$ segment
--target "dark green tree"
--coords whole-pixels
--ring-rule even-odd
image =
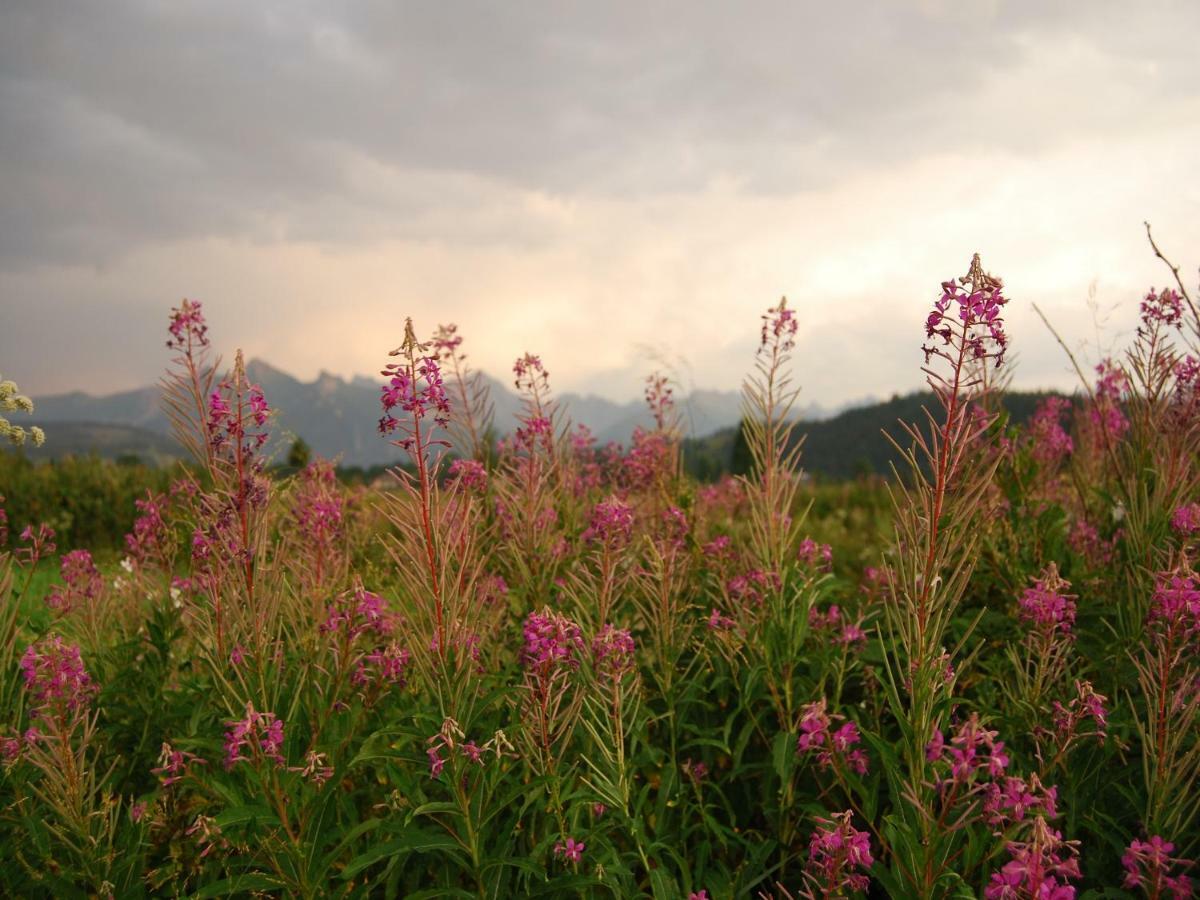
[[[753,461],[746,432],[747,428],[747,420],[743,417],[740,421],[733,444],[730,459],[730,474],[744,476],[749,474],[753,466]]]
[[[312,453],[310,446],[301,437],[297,436],[290,447],[287,458],[287,466],[292,469],[297,470],[305,468],[311,460]]]

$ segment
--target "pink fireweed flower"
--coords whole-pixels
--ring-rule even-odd
[[[1048,827],[1043,817],[1034,818],[1031,839],[1026,842],[1011,842],[1007,848],[1012,859],[998,872],[994,873],[984,892],[985,900],[1023,900],[1028,897],[1043,900],[1073,900],[1077,892],[1067,881],[1082,878],[1077,859],[1077,842],[1062,840],[1061,833]]]
[[[1170,410],[1172,420],[1185,425],[1193,420],[1200,412],[1200,359],[1188,353],[1175,363],[1173,370],[1175,381]]]
[[[1088,407],[1088,417],[1094,428],[1098,429],[1112,440],[1119,440],[1129,428],[1129,422],[1120,407],[1125,394],[1129,391],[1129,382],[1124,370],[1110,359],[1104,359],[1095,368],[1098,377],[1094,391],[1094,402]]]
[[[664,430],[670,422],[671,414],[674,407],[673,390],[667,377],[656,372],[646,377],[646,386],[644,394],[647,405],[655,421],[656,428],[660,431]]]
[[[188,768],[193,765],[207,765],[207,761],[193,753],[173,748],[169,743],[163,742],[159,758],[159,765],[151,770],[152,774],[157,775],[163,787],[168,787],[183,779],[188,773]]]
[[[829,544],[819,544],[810,537],[805,537],[800,543],[797,555],[798,561],[810,567],[819,568],[824,571],[828,571],[832,569],[833,558],[832,549]]]
[[[933,731],[933,736],[930,742],[926,746],[926,759],[931,762],[941,759],[945,751],[945,741],[943,732],[939,729],[935,727]]]
[[[451,323],[438,325],[432,343],[441,360],[451,360],[464,339],[457,332],[457,324]]]
[[[1190,536],[1200,532],[1200,503],[1192,503],[1179,506],[1174,512],[1171,520],[1172,528],[1181,535]]]
[[[1147,620],[1157,634],[1188,638],[1200,635],[1200,585],[1191,573],[1178,574],[1173,572],[1160,574],[1155,591],[1151,598]]]
[[[466,491],[480,493],[486,491],[488,480],[487,470],[482,463],[472,459],[456,459],[451,464],[448,471],[449,478],[462,489]]]
[[[378,636],[388,636],[395,626],[394,618],[389,612],[383,598],[359,585],[353,592],[340,595],[326,610],[325,620],[319,627],[320,632],[331,636],[331,644],[336,647],[342,642],[350,643],[362,635],[369,633]]]
[[[574,431],[569,434],[569,442],[572,449],[577,455],[583,456],[587,456],[592,453],[595,442],[595,438],[590,428],[586,425],[582,423],[577,423]]]
[[[769,309],[762,317],[761,339],[759,353],[767,352],[769,344],[773,352],[787,352],[794,348],[794,339],[798,330],[798,321],[793,310],[787,308],[786,298],[782,298],[778,305]]]
[[[1182,296],[1173,289],[1165,288],[1157,294],[1152,287],[1141,301],[1140,308],[1141,326],[1138,334],[1147,334],[1159,324],[1177,329],[1181,327],[1183,315]]]
[[[996,740],[998,732],[985,729],[980,723],[977,713],[972,713],[967,720],[958,727],[947,744],[940,730],[935,729],[932,742],[926,747],[926,756],[929,761],[946,763],[949,767],[950,781],[961,783],[971,780],[978,776],[996,778],[1003,776],[1010,760],[1004,751],[1004,743]]]
[[[539,356],[527,353],[515,361],[513,366],[514,384],[518,391],[528,390],[533,391],[548,386],[548,373],[545,369]]]
[[[933,356],[938,356],[957,366],[958,361],[955,357],[959,350],[968,359],[993,359],[996,367],[1002,364],[1008,341],[1001,312],[1008,299],[1003,296],[1001,280],[984,273],[976,253],[968,276],[942,283],[942,294],[927,317],[925,325],[927,339],[941,338],[941,344],[929,343],[922,346],[927,366]],[[953,353],[942,348],[948,346],[953,348]],[[958,308],[951,312],[952,303]],[[965,289],[969,283],[972,290]],[[956,317],[959,324],[953,324]]]
[[[18,548],[15,553],[16,561],[26,567],[32,567],[41,559],[51,555],[56,551],[55,536],[55,530],[41,522],[36,529],[31,525],[27,525],[19,534],[19,540],[28,546]]]
[[[197,562],[207,560],[211,554],[213,547],[213,540],[199,528],[193,531],[191,543],[191,554],[192,560]]]
[[[563,666],[574,669],[578,668],[580,659],[585,648],[581,632],[578,625],[560,613],[555,612],[546,607],[539,613],[530,613],[525,622],[523,631],[524,645],[521,655],[522,662],[527,668],[544,671],[548,671]]]
[[[687,536],[689,532],[689,524],[685,513],[677,507],[671,505],[662,514],[661,520],[665,547],[681,550],[685,546]]]
[[[611,497],[598,503],[593,510],[589,526],[582,535],[583,540],[596,542],[610,546],[620,546],[628,542],[632,535],[634,520],[632,507],[616,497]]]
[[[52,635],[28,646],[19,663],[33,710],[31,716],[62,717],[85,708],[98,689],[83,666],[79,645],[67,645],[60,635]]]
[[[868,770],[868,760],[862,749],[857,746],[862,740],[857,725],[852,721],[847,721],[831,733],[834,720],[844,720],[844,716],[828,714],[826,702],[823,698],[803,707],[796,753],[816,752],[816,762],[820,768],[827,768],[838,762],[859,774],[865,774]]]
[[[1068,546],[1078,555],[1084,557],[1094,565],[1105,565],[1113,559],[1116,546],[1121,536],[1121,531],[1117,531],[1107,540],[1102,537],[1097,527],[1084,518],[1078,518],[1068,535]]]
[[[726,589],[731,599],[744,606],[751,607],[757,607],[763,605],[765,594],[780,590],[782,583],[777,573],[764,571],[759,569],[752,569],[744,574],[731,578],[726,585]]]
[[[301,534],[315,552],[329,553],[340,539],[343,529],[343,499],[337,489],[334,467],[330,461],[318,459],[306,466],[300,475],[300,486],[291,512]]]
[[[391,412],[398,408],[410,415],[416,423],[422,420],[432,411],[435,424],[443,428],[448,425],[451,411],[439,364],[435,357],[419,357],[412,370],[407,363],[388,364],[380,373],[388,380],[381,388],[380,400],[384,413],[379,421],[378,429],[381,434],[389,435],[401,428],[401,424]],[[409,449],[415,446],[415,437],[410,435],[397,442],[402,448]]]
[[[215,452],[228,454],[231,458],[251,461],[251,472],[244,475],[238,499],[248,501],[251,506],[266,502],[266,492],[253,476],[261,470],[262,460],[255,456],[270,438],[266,428],[270,411],[260,386],[248,381],[240,350],[231,374],[208,396],[206,428],[209,444]]]
[[[805,881],[820,891],[822,896],[840,896],[846,891],[865,891],[869,885],[869,878],[863,873],[869,871],[873,864],[868,832],[856,830],[851,823],[852,813],[848,810],[826,819],[817,817],[818,827],[810,837],[808,858],[804,870]]]
[[[1041,402],[1030,421],[1028,431],[1034,459],[1044,465],[1051,465],[1070,455],[1074,449],[1073,440],[1061,425],[1062,416],[1071,410],[1072,404],[1068,398],[1059,396],[1049,396]]]
[[[732,539],[727,535],[720,535],[703,545],[702,550],[703,555],[708,559],[717,561],[730,559],[733,553],[732,544]]]
[[[1021,621],[1032,626],[1038,632],[1045,635],[1069,635],[1075,620],[1076,610],[1075,596],[1064,592],[1070,587],[1070,583],[1060,577],[1055,563],[1050,563],[1033,585],[1025,591],[1019,601],[1019,614]]]
[[[845,624],[835,639],[836,643],[844,647],[849,648],[856,646],[860,647],[866,643],[867,638],[867,634],[861,626],[861,621]]]
[[[1106,697],[1096,692],[1090,682],[1077,680],[1074,683],[1076,696],[1065,706],[1056,700],[1052,704],[1054,725],[1060,744],[1065,745],[1077,737],[1096,736],[1103,740],[1105,736],[1107,722]],[[1093,719],[1092,731],[1086,734],[1079,733],[1083,720],[1088,718]]]
[[[359,586],[354,592],[355,614],[360,622],[363,630],[370,630],[379,635],[390,634],[393,628],[393,623],[388,613],[384,599],[380,596]]]
[[[831,719],[826,709],[826,702],[823,698],[804,707],[800,727],[800,734],[798,740],[797,751],[801,753],[825,747],[829,740],[828,730],[831,724]]]
[[[0,763],[6,766],[12,766],[18,759],[22,749],[22,742],[21,737],[6,735],[0,737]]]
[[[816,631],[822,631],[836,627],[841,619],[840,607],[836,604],[831,604],[826,612],[822,612],[818,607],[814,606],[809,609],[808,622],[810,628]]]
[[[52,587],[46,597],[46,604],[57,612],[64,615],[69,613],[76,607],[92,603],[98,599],[104,587],[103,579],[94,563],[90,552],[84,549],[78,549],[65,554],[61,559],[60,572],[65,585]]]
[[[634,668],[634,657],[635,647],[634,640],[628,630],[618,629],[606,623],[593,641],[592,647],[595,670],[600,677],[614,681],[619,680]]]
[[[699,784],[704,780],[708,773],[708,767],[704,762],[700,761],[693,762],[691,759],[686,759],[681,765],[681,769],[684,775],[694,784]]]
[[[285,762],[282,751],[284,736],[284,723],[271,712],[256,712],[249,701],[246,707],[246,714],[243,719],[229,723],[225,738],[225,769],[231,769],[240,761],[256,763],[267,758],[282,767]]]
[[[554,428],[551,419],[543,415],[533,415],[522,421],[516,429],[514,435],[514,443],[517,450],[527,453],[532,453],[539,444],[549,453],[554,443]]]
[[[555,844],[554,851],[555,855],[567,862],[577,863],[581,861],[583,852],[586,846],[584,842],[576,841],[572,838],[568,837],[565,841],[560,841]]]
[[[1141,887],[1147,896],[1155,898],[1170,896],[1174,900],[1182,900],[1193,896],[1190,878],[1181,871],[1171,874],[1174,869],[1185,870],[1194,865],[1193,861],[1171,856],[1176,846],[1156,834],[1144,841],[1134,838],[1122,857],[1122,865],[1125,869],[1124,886],[1132,888]]]
[[[358,663],[355,671],[351,677],[351,681],[356,687],[363,688],[372,685],[379,687],[404,687],[407,683],[407,672],[410,661],[410,653],[393,641],[381,648],[374,649],[365,655]]]
[[[289,767],[287,771],[299,773],[304,780],[308,781],[319,790],[331,779],[335,771],[333,767],[327,764],[326,754],[309,749],[305,757],[305,765],[296,767]]]
[[[439,778],[444,768],[446,761],[439,753],[439,748],[435,747],[431,747],[426,750],[430,765],[430,777],[434,779]]]
[[[168,498],[164,495],[156,495],[148,491],[145,499],[135,499],[135,506],[139,514],[134,522],[132,531],[125,535],[125,543],[131,557],[135,562],[144,563],[153,553],[160,552],[170,536],[164,517],[168,504]]]
[[[184,299],[179,307],[172,308],[168,329],[171,336],[165,345],[171,349],[184,351],[208,347],[207,328],[203,314],[201,302]]]
[[[461,751],[464,746],[465,734],[455,719],[446,717],[437,733],[427,739],[428,748],[426,752],[430,766],[430,777],[434,779],[439,778],[446,764],[457,750]],[[481,761],[482,751],[471,741],[470,746],[479,752],[473,758],[470,753],[464,754],[476,761]],[[448,756],[442,756],[443,750]]]
[[[728,631],[733,629],[736,623],[733,619],[723,614],[718,609],[713,608],[707,620],[707,625],[710,630],[715,631]]]
[[[690,892],[688,896],[688,900],[711,900],[706,889],[701,889],[700,891],[694,892]]]
[[[214,850],[225,850],[229,848],[229,841],[222,836],[221,828],[214,817],[200,815],[185,833],[188,837],[193,837],[199,847],[203,848],[199,855],[201,860]]]
[[[653,486],[659,478],[669,476],[672,462],[672,443],[668,434],[661,431],[648,431],[638,426],[634,428],[630,450],[622,462],[621,478],[623,484],[634,491],[645,490]]]
[[[1057,818],[1057,787],[1044,787],[1036,775],[1031,775],[1029,782],[1019,777],[1007,776],[1000,782],[992,782],[984,786],[983,814],[988,823],[999,829],[1003,829],[1014,823],[1023,821],[1029,813],[1036,812],[1048,819]]]

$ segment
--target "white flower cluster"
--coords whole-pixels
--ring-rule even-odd
[[[28,438],[36,447],[44,444],[45,436],[41,428],[33,426],[27,430],[21,426],[12,424],[4,416],[0,414],[0,438],[6,438],[13,446],[23,446]],[[29,397],[19,394],[17,385],[12,380],[0,380],[0,413],[17,412],[32,413],[35,409]]]

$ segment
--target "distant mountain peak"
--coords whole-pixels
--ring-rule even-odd
[[[246,363],[246,374],[251,381],[259,383],[264,386],[268,383],[286,382],[291,383],[300,383],[298,379],[286,372],[259,358],[253,358]]]
[[[361,374],[347,378],[322,369],[312,381],[303,381],[256,356],[246,364],[247,377],[262,388],[271,407],[277,414],[275,433],[301,435],[317,453],[332,458],[340,455],[346,464],[366,465],[395,462],[397,450],[377,435],[380,379]],[[78,392],[37,399],[38,417],[45,422],[87,422],[131,426],[166,435],[171,431],[160,405],[158,387],[149,387],[95,398]],[[634,427],[651,423],[645,404],[638,395],[620,403],[591,392],[556,394],[571,420],[588,425],[600,443],[628,443]],[[703,389],[675,397],[685,433],[700,437],[737,424],[741,412],[739,391]],[[482,373],[495,408],[495,425],[500,435],[510,432],[522,407],[510,381]],[[821,418],[826,411],[811,404],[796,412],[800,418]]]

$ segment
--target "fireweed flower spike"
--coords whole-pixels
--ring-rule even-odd
[[[1028,431],[1034,459],[1043,465],[1052,465],[1070,456],[1074,449],[1074,444],[1069,434],[1063,428],[1061,422],[1063,416],[1071,411],[1072,405],[1068,398],[1056,396],[1049,396],[1039,405],[1030,422]]]
[[[939,722],[947,715],[958,681],[951,640],[948,633],[979,558],[974,546],[986,505],[978,501],[992,486],[1003,455],[994,451],[993,376],[1006,357],[1009,345],[1003,314],[1007,302],[1000,279],[986,272],[977,253],[966,275],[946,281],[925,320],[924,372],[935,403],[919,423],[902,423],[903,439],[893,441],[907,475],[892,482],[896,548],[883,608],[885,614],[880,632],[888,676],[887,698],[892,715],[906,724],[899,752],[907,802],[898,811],[906,827],[889,855],[894,877],[905,879],[915,896],[934,895],[962,839],[962,830],[940,815],[944,802],[938,773],[930,756]],[[966,758],[953,768],[959,778],[972,763]]]
[[[421,440],[420,423],[432,412],[433,424],[443,428],[449,425],[450,407],[436,355],[426,355],[428,345],[417,342],[410,318],[406,322],[405,339],[401,347],[391,352],[390,356],[404,356],[406,361],[387,365],[382,372],[387,381],[381,388],[381,404],[385,413],[379,421],[380,434],[389,435],[400,430],[404,436],[393,442],[411,453]],[[411,423],[402,423],[391,414],[396,408],[411,416]]]
[[[572,838],[568,838],[564,841],[560,841],[555,844],[554,851],[555,855],[567,862],[576,863],[580,862],[586,845],[581,841],[576,841]]]
[[[524,753],[539,773],[553,776],[558,767],[559,755],[573,733],[582,701],[582,693],[576,689],[576,674],[587,650],[579,626],[560,613],[545,608],[540,612],[531,613],[525,621],[520,659],[523,667],[523,689],[521,716],[526,726],[522,733],[527,743]],[[557,795],[557,777],[551,777],[552,801],[561,820],[561,802]]]
[[[469,521],[461,516],[450,521],[445,514],[437,479],[444,452],[450,448],[450,441],[436,435],[448,428],[452,410],[439,367],[438,351],[418,340],[411,319],[406,319],[404,341],[389,354],[401,361],[387,365],[382,372],[387,381],[380,389],[383,412],[378,428],[383,435],[396,435],[391,442],[407,452],[416,474],[393,470],[409,501],[390,518],[408,537],[402,546],[392,549],[403,557],[420,563],[405,569],[405,579],[413,595],[428,598],[418,605],[419,619],[414,624],[421,640],[411,645],[420,659],[439,671],[446,670],[446,661],[457,646],[458,595],[447,587],[452,554],[442,546],[452,533],[462,534]],[[424,647],[431,648],[426,658]]]
[[[252,704],[247,703],[245,718],[230,723],[225,737],[225,769],[231,769],[239,762],[249,762],[256,764],[265,759],[270,760],[278,766],[284,766],[285,762],[282,751],[284,736],[284,723],[272,713],[255,711]]]
[[[797,754],[815,752],[817,765],[823,769],[836,764],[864,776],[868,770],[868,760],[862,749],[856,746],[862,741],[856,723],[848,720],[834,730],[833,722],[844,720],[843,716],[828,713],[825,698],[804,707],[800,723],[800,732],[797,742]]]
[[[804,875],[809,891],[805,896],[843,896],[846,891],[865,891],[869,885],[869,879],[865,873],[869,871],[874,862],[871,852],[869,834],[854,828],[851,822],[852,812],[848,810],[828,818],[816,818],[818,827],[811,836]]]
[[[201,302],[189,300],[185,298],[179,307],[171,309],[168,329],[170,336],[166,343],[167,348],[183,351],[208,347],[207,326],[203,315]]]
[[[605,624],[592,643],[593,666],[601,681],[618,682],[636,669],[634,640],[628,630],[616,628],[610,624]]]
[[[1051,562],[1040,578],[1035,581],[1032,587],[1026,589],[1019,601],[1019,613],[1021,621],[1051,640],[1055,635],[1070,636],[1075,619],[1076,609],[1075,596],[1064,592],[1070,587],[1070,583],[1060,577],[1056,565]]]
[[[31,716],[64,720],[71,714],[85,709],[98,689],[85,668],[78,645],[68,645],[60,635],[52,635],[28,647],[20,661],[20,667],[32,709]]]
[[[1039,816],[1033,820],[1032,832],[1029,841],[1008,843],[1008,851],[1012,858],[1000,871],[994,874],[984,893],[985,900],[1023,900],[1028,897],[1043,900],[1073,900],[1077,891],[1067,882],[1082,878],[1078,862],[1077,841],[1063,841],[1061,833],[1050,828],[1043,817]]]
[[[932,342],[922,347],[927,364],[935,357],[941,357],[957,368],[965,357],[978,360],[991,359],[997,367],[1002,364],[1008,342],[1001,313],[1008,300],[1002,294],[1002,281],[983,272],[977,253],[973,258],[969,275],[942,283],[942,294],[925,320],[926,336]]]
[[[1171,522],[1173,530],[1180,535],[1189,537],[1200,532],[1200,503],[1190,503],[1178,507],[1172,515]]]
[[[1147,897],[1177,900],[1184,900],[1193,896],[1191,881],[1184,871],[1194,865],[1193,861],[1171,856],[1175,849],[1175,844],[1154,834],[1145,841],[1134,839],[1128,847],[1121,861],[1126,872],[1123,882],[1125,887],[1142,889]]]

